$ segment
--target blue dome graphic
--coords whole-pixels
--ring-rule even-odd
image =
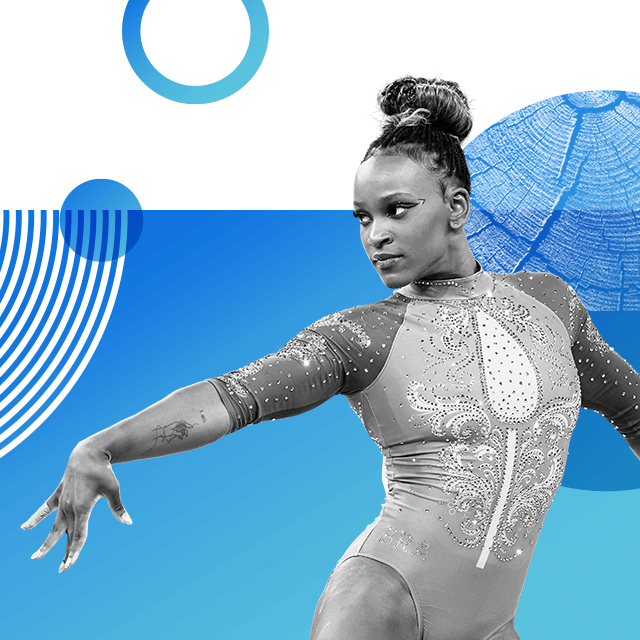
[[[590,310],[640,310],[640,94],[621,91],[587,91],[554,97],[531,105],[508,116],[482,133],[465,148],[472,179],[472,216],[466,227],[472,250],[488,271],[511,272],[522,270],[553,272],[572,285]]]

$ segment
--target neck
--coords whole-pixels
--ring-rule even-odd
[[[435,278],[415,281],[399,289],[399,293],[411,298],[442,300],[469,299],[489,294],[493,287],[493,280],[481,267],[474,259],[474,271],[468,275],[445,278]]]
[[[447,280],[466,277],[472,275],[479,270],[479,265],[472,254],[467,242],[466,237],[463,233],[460,238],[456,238],[451,244],[446,254],[446,260],[441,264],[437,264],[425,274],[419,278],[415,280],[416,283],[438,281],[439,280]]]

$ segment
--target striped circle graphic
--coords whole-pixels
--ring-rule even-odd
[[[95,351],[104,332],[113,308],[122,276],[127,242],[128,212],[92,211],[82,239],[87,255],[104,255],[105,261],[96,261],[82,257],[70,250],[61,233],[59,212],[10,212],[5,210],[0,221],[0,457],[4,456],[37,429],[64,399],[81,375]],[[72,245],[76,246],[79,240],[76,226]]]

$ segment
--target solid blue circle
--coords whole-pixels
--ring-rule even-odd
[[[141,37],[141,25],[143,14],[150,0],[129,0],[124,13],[122,27],[122,39],[127,58],[132,68],[142,82],[159,95],[173,101],[188,104],[204,104],[221,100],[235,93],[251,80],[261,65],[267,49],[269,35],[268,16],[262,0],[241,0],[250,19],[250,41],[245,55],[241,62],[230,74],[218,81],[205,85],[186,85],[170,80],[158,71],[150,62],[143,48]]]
[[[83,183],[74,188],[65,199],[60,211],[60,228],[66,244],[77,254],[89,260],[104,262],[119,258],[129,252],[139,240],[143,226],[143,215],[139,201],[129,189],[119,182],[107,179],[94,179]]]

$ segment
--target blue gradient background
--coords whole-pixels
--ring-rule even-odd
[[[342,397],[335,398],[308,414],[249,427],[208,447],[187,454],[114,466],[134,526],[119,525],[103,500],[94,508],[88,541],[75,567],[63,574],[56,573],[64,551],[62,542],[42,561],[29,560],[54,523],[51,517],[27,533],[18,528],[57,486],[72,447],[84,437],[138,411],[177,388],[228,371],[277,349],[305,326],[328,313],[389,296],[360,249],[357,223],[348,211],[229,212],[145,211],[145,227],[137,246],[127,255],[120,293],[104,337],[86,371],[57,411],[34,435],[3,459],[1,523],[3,557],[2,632],[6,638],[219,638],[241,640],[257,637],[283,640],[308,637],[314,607],[331,570],[348,545],[378,513],[383,496],[380,453]],[[525,586],[516,622],[522,640],[571,638],[636,637],[636,582],[640,561],[633,548],[640,523],[637,491],[595,492],[561,488],[548,515]],[[580,452],[580,437],[591,445],[594,475],[600,471],[593,437],[620,438],[604,419],[595,416],[588,427],[581,421],[571,445],[568,474]],[[638,367],[640,358],[629,352],[632,340],[622,329],[630,314],[603,313],[593,315],[604,336]]]

